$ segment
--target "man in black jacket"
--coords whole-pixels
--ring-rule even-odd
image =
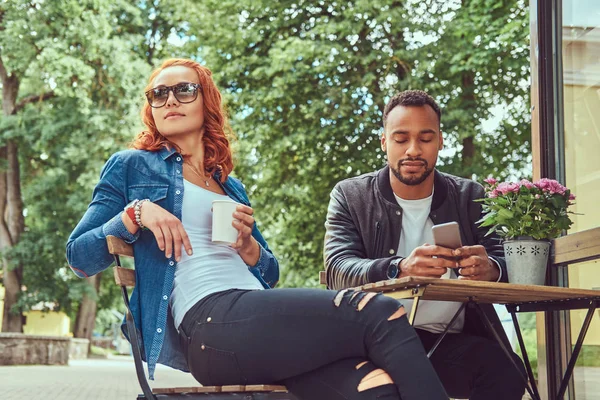
[[[381,170],[339,182],[332,191],[327,215],[324,253],[328,288],[344,289],[382,280],[410,276],[508,282],[502,246],[496,235],[485,236],[486,230],[478,227],[477,222],[481,216],[481,205],[473,201],[484,196],[483,187],[474,181],[442,173],[435,169],[439,151],[444,144],[440,126],[441,110],[433,98],[424,92],[412,90],[395,95],[385,107],[383,117],[384,131],[381,140],[382,150],[386,152],[388,165]],[[518,371],[488,332],[475,309],[464,309],[432,356],[431,361],[450,396],[459,398],[516,400],[521,399],[525,390],[524,369],[518,357],[513,355],[522,371]],[[414,325],[428,352],[462,304],[453,302],[421,301]],[[432,225],[458,221],[463,247],[455,250],[433,245]],[[492,306],[488,304],[483,310],[494,325],[500,326],[500,322]],[[413,301],[402,300],[407,312]]]

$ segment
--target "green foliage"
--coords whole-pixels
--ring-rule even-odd
[[[237,0],[206,0],[201,9],[189,10],[190,31],[195,33],[184,47],[191,53],[200,48],[201,58],[213,71],[220,86],[226,93],[234,131],[238,134],[236,172],[246,184],[260,225],[279,259],[283,270],[281,282],[287,286],[317,286],[317,271],[323,268],[322,255],[323,226],[330,190],[340,180],[378,169],[386,164],[380,143],[382,109],[390,96],[401,90],[411,88],[426,89],[438,99],[444,108],[445,146],[458,151],[441,159],[442,169],[463,176],[485,176],[492,173],[504,176],[526,165],[529,143],[528,88],[528,14],[525,2],[468,1],[462,4],[443,2],[357,1],[333,3],[319,1],[283,2]],[[492,106],[503,106],[507,111],[500,126],[488,133],[483,130],[482,121],[490,118]],[[473,141],[473,155],[461,148],[469,139]]]
[[[472,178],[483,177],[490,175],[506,178],[530,167],[531,163],[530,149],[529,78],[529,15],[528,2],[521,0],[515,1],[477,0],[447,1],[428,0],[413,3],[420,23],[419,33],[430,36],[430,43],[424,44],[415,43],[415,68],[422,87],[439,99],[443,110],[442,121],[446,152],[442,152],[443,170],[456,175]]]
[[[91,345],[91,356],[95,358],[106,358],[110,355],[118,355],[118,351],[111,349],[107,349],[100,347]]]
[[[144,35],[123,32],[141,31],[140,10],[123,1],[76,1],[44,2],[14,1],[1,6],[3,34],[0,38],[3,61],[10,73],[19,77],[21,85],[17,103],[28,96],[54,93],[48,100],[28,103],[17,114],[0,119],[1,142],[9,137],[18,143],[26,229],[20,240],[7,255],[13,261],[24,265],[24,289],[18,307],[24,310],[41,301],[51,302],[74,318],[79,301],[85,293],[91,294],[91,288],[69,270],[64,255],[66,240],[85,210],[103,163],[113,152],[122,149],[140,127],[138,113],[142,98],[140,94],[145,82],[141,78],[151,70],[145,59],[131,51],[132,45],[144,43]],[[99,300],[100,306],[108,306],[118,298],[114,292],[102,291]],[[114,24],[122,15],[131,16],[124,21],[126,27]]]
[[[570,191],[556,181],[545,178],[533,183],[523,179],[517,183],[506,182],[498,183],[494,178],[487,178],[486,198],[478,200],[483,203],[484,216],[478,223],[483,227],[490,227],[488,233],[496,232],[499,236],[511,239],[523,236],[527,236],[538,240],[556,238],[564,231],[569,229],[572,223],[568,215],[567,209],[575,198]]]
[[[524,343],[531,366],[535,377],[538,378],[538,355],[536,321],[536,313],[519,313],[518,318],[523,338]],[[600,367],[600,346],[596,345],[587,345],[583,344],[581,351],[575,366],[596,367]],[[522,359],[522,353],[517,341],[515,339],[516,347],[515,351]]]
[[[538,374],[538,364],[537,333],[536,326],[536,313],[519,313],[517,315],[526,351],[535,377],[537,378]],[[515,336],[515,351],[522,360],[524,358]]]
[[[15,0],[0,4],[0,55],[8,70],[21,78],[17,102],[33,95],[53,93],[53,98],[28,104],[15,115],[0,118],[0,143],[10,138],[19,144],[26,230],[9,256],[23,263],[25,292],[19,303],[24,309],[40,301],[52,301],[72,315],[88,287],[70,272],[64,258],[64,243],[86,208],[103,162],[115,151],[123,149],[141,127],[138,114],[144,85],[152,66],[172,55],[200,59],[212,70],[229,106],[233,129],[238,136],[236,174],[244,180],[257,213],[258,222],[283,267],[281,283],[286,286],[317,286],[322,262],[323,227],[330,190],[340,180],[380,168],[386,161],[379,147],[383,104],[397,91],[410,88],[425,89],[437,98],[444,109],[443,124],[447,153],[442,153],[441,162],[443,170],[463,176],[506,176],[528,164],[528,12],[524,1],[423,1],[364,0],[336,3],[318,1],[174,0],[128,2],[124,0],[71,0],[38,2]],[[98,308],[110,308],[121,303],[108,273],[101,281]],[[491,117],[493,106],[507,110],[497,128],[487,132],[481,123]],[[470,139],[473,145],[472,154],[467,151]]]

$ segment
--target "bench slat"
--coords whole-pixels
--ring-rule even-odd
[[[326,271],[320,271],[319,274],[319,283],[325,285],[327,284],[327,275]]]
[[[110,254],[122,256],[133,257],[134,253],[133,252],[133,247],[129,244],[126,243],[122,240],[109,234],[106,238],[109,252]]]
[[[247,392],[273,392],[271,391],[280,392],[286,392],[288,391],[286,387],[287,386],[279,385],[267,385],[261,384],[259,385],[246,385],[245,390]]]
[[[551,261],[552,264],[570,264],[600,258],[600,227],[591,229],[566,235],[560,238],[554,239],[552,248]]]
[[[237,385],[215,386],[180,387],[168,388],[155,388],[151,391],[155,394],[166,394],[189,393],[223,393],[246,392],[287,392],[287,387],[280,385],[264,385]]]
[[[195,387],[189,392],[198,393],[218,393],[222,390],[220,386],[198,386],[200,387]]]
[[[226,386],[221,386],[221,392],[231,393],[234,392],[245,392],[245,386],[243,385],[224,385]]]
[[[114,274],[114,278],[117,285],[121,286],[130,287],[134,287],[136,282],[135,273],[134,269],[129,269],[115,266],[113,269]]]

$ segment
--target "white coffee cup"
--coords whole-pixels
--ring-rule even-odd
[[[212,205],[213,210],[212,227],[212,241],[218,243],[227,244],[236,243],[238,235],[238,230],[232,226],[232,221],[239,221],[233,217],[233,214],[236,210],[236,208],[239,203],[231,200],[213,200]]]

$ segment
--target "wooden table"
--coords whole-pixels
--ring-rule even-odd
[[[419,300],[434,300],[464,302],[463,306],[459,309],[449,324],[450,327],[467,304],[474,304],[485,324],[509,358],[512,350],[508,348],[485,314],[480,308],[480,304],[504,304],[511,315],[529,379],[527,389],[533,399],[540,399],[539,394],[516,315],[517,312],[528,312],[587,309],[588,311],[558,391],[558,399],[562,399],[566,390],[595,310],[600,304],[600,291],[545,286],[523,285],[503,283],[416,277],[406,277],[400,279],[390,280],[364,285],[356,289],[373,292],[382,292],[386,295],[399,299],[414,298],[414,303],[408,320],[412,323],[417,312]],[[433,353],[447,332],[447,329],[434,345],[428,356]]]

